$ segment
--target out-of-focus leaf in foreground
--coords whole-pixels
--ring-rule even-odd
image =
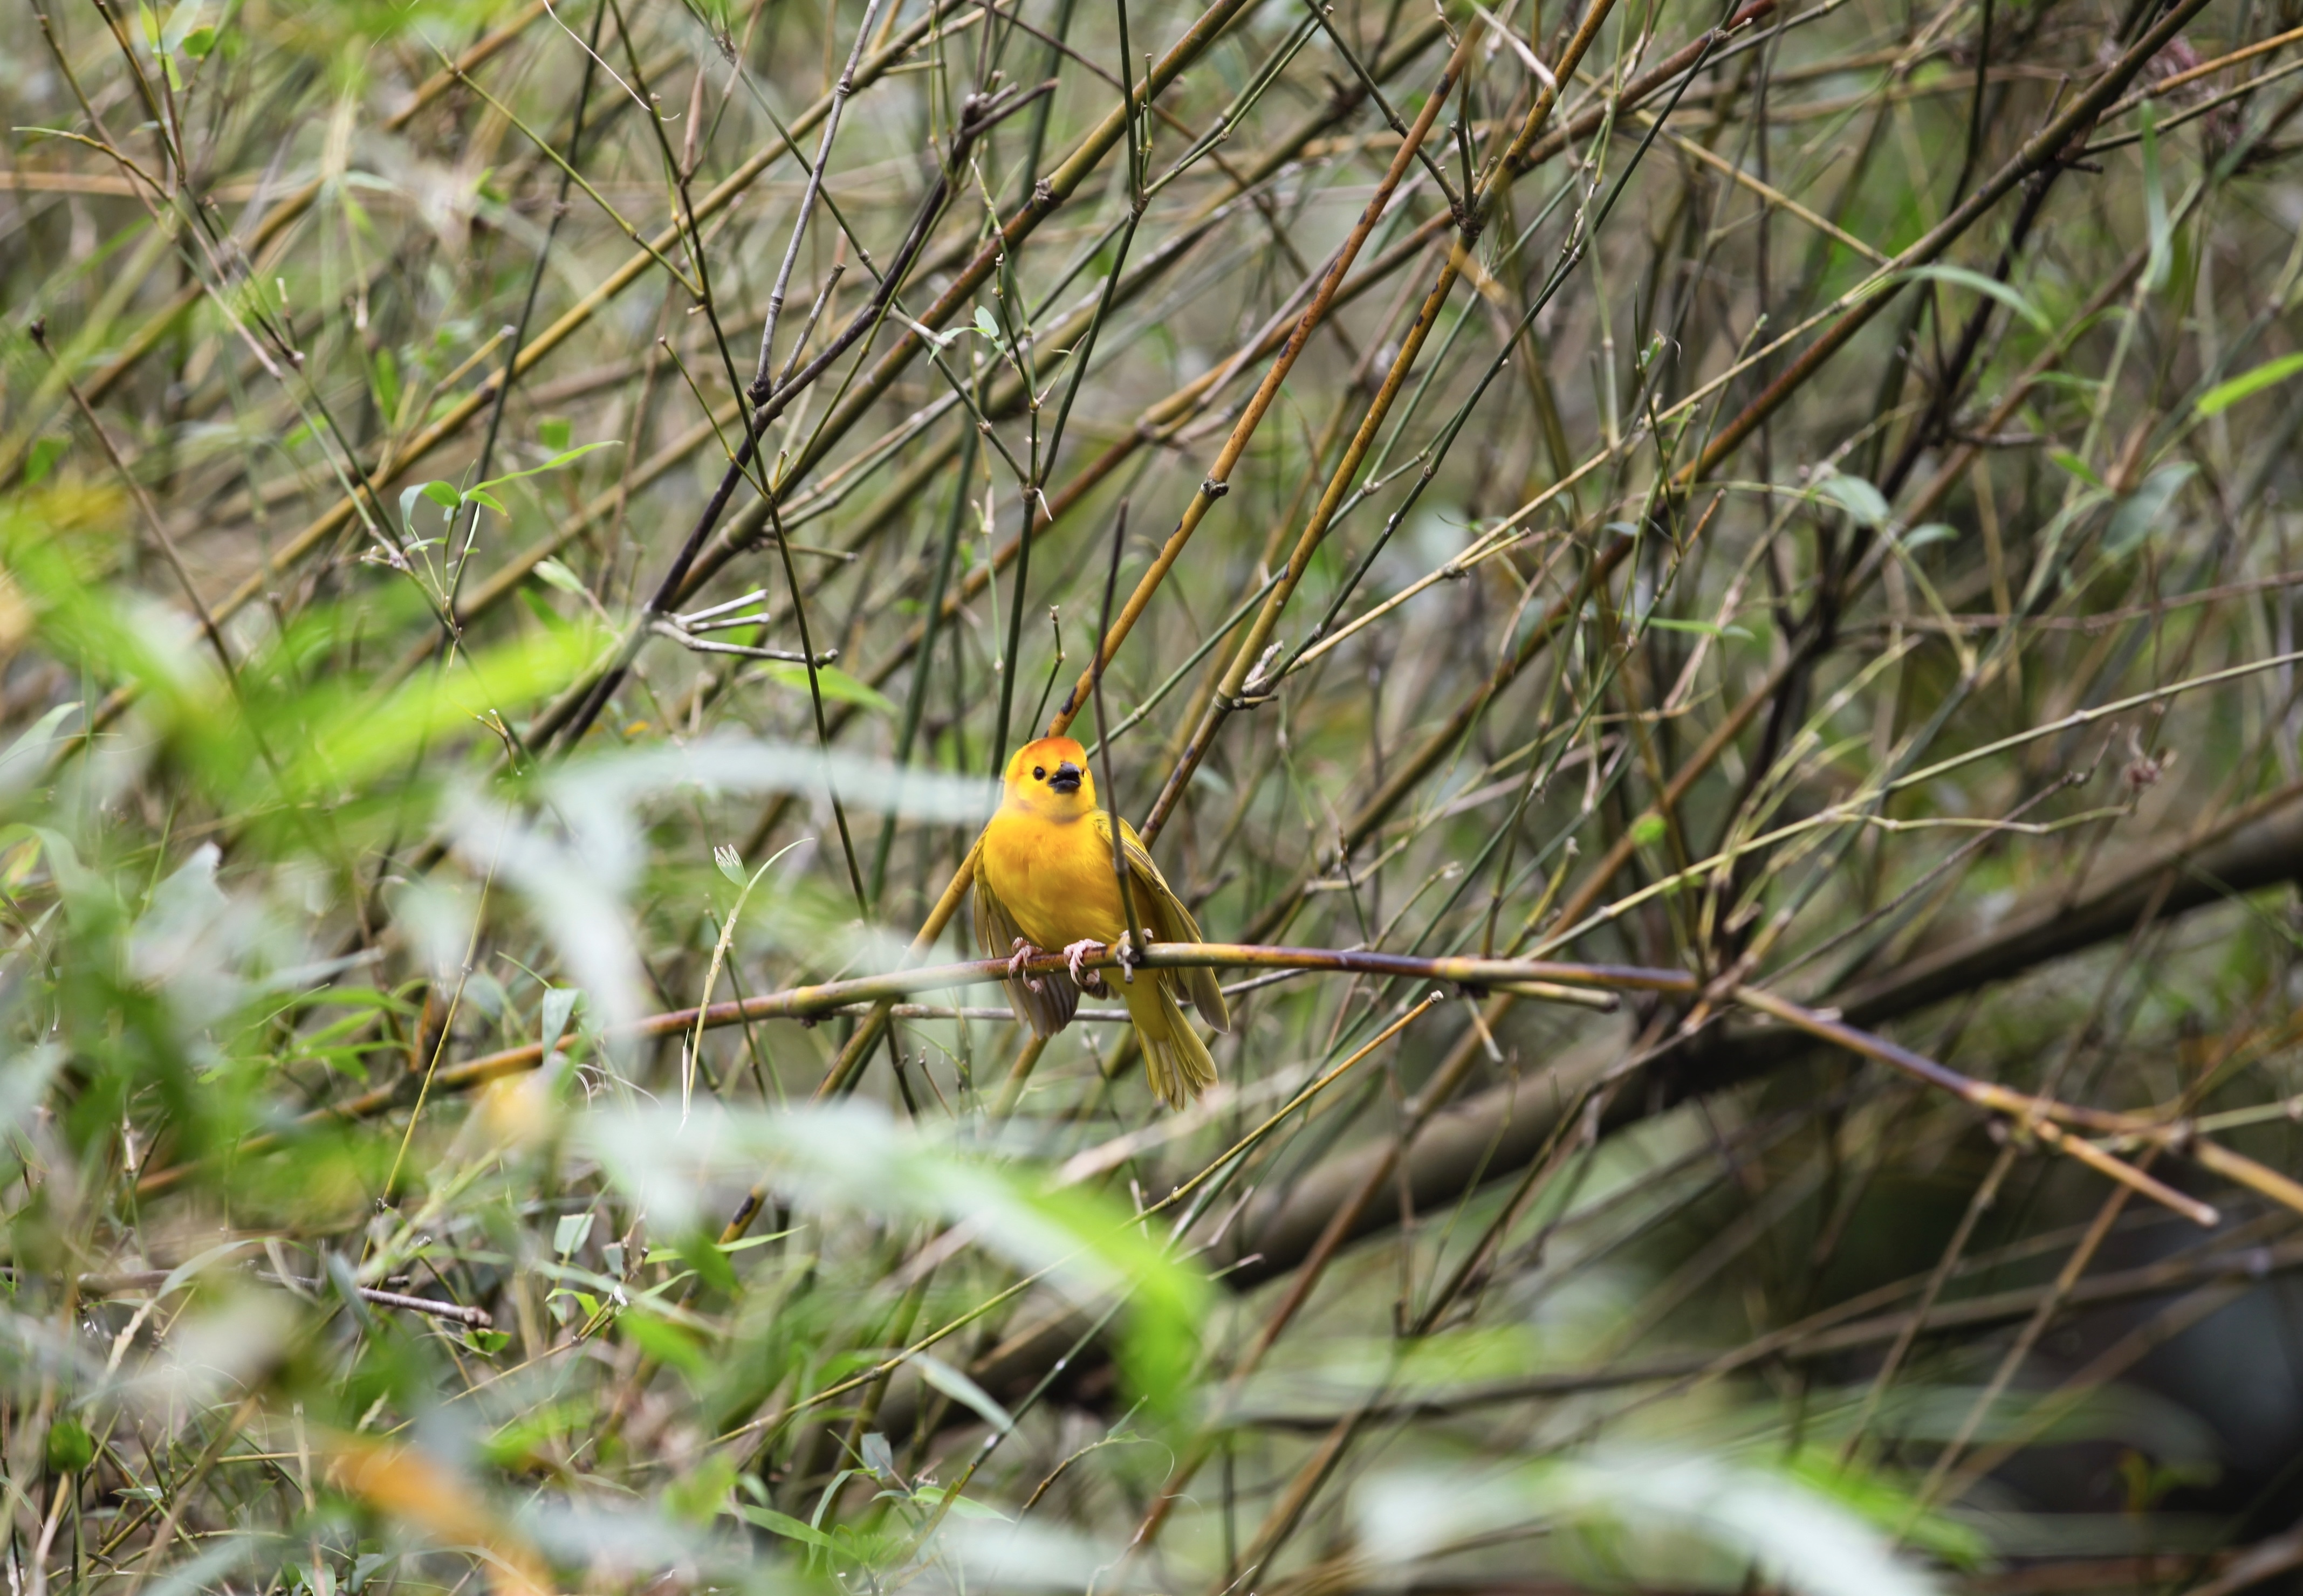
[[[1523,1466],[1481,1470],[1392,1470],[1366,1481],[1354,1495],[1362,1552],[1377,1566],[1412,1567],[1479,1539],[1513,1531],[1538,1533],[1573,1529],[1607,1536],[1611,1556],[1644,1575],[1717,1562],[1716,1571],[1750,1563],[1802,1596],[1935,1596],[1936,1582],[1890,1550],[1888,1535],[1809,1479],[1750,1461],[1675,1447],[1668,1450],[1610,1449]]]
[[[721,1218],[755,1179],[796,1206],[957,1226],[969,1240],[1093,1312],[1118,1306],[1122,1325],[1121,1361],[1135,1392],[1161,1414],[1179,1413],[1188,1391],[1207,1293],[1204,1280],[1151,1241],[1116,1205],[1076,1190],[1046,1194],[1032,1171],[997,1164],[948,1137],[894,1121],[874,1104],[851,1102],[777,1113],[699,1112],[683,1127],[676,1112],[618,1108],[586,1115],[580,1138],[639,1205],[658,1234],[682,1234]]]

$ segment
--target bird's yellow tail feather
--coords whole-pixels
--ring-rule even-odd
[[[1218,1079],[1211,1055],[1156,972],[1138,970],[1134,981],[1118,983],[1145,1056],[1147,1074],[1155,1096],[1172,1109],[1188,1105]]]

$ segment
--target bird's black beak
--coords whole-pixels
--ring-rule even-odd
[[[1067,760],[1059,765],[1049,779],[1049,785],[1055,791],[1067,794],[1076,793],[1082,785],[1083,773],[1076,764]]]

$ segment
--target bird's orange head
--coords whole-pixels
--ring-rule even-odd
[[[1008,765],[1004,779],[1005,806],[1042,819],[1057,821],[1076,820],[1092,812],[1097,803],[1084,748],[1069,737],[1047,737],[1027,743],[1018,750]]]

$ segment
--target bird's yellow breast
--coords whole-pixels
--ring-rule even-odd
[[[1051,952],[1084,938],[1108,943],[1118,939],[1126,928],[1109,844],[1089,820],[1053,821],[1004,807],[991,821],[984,835],[979,866],[984,883],[1029,941]]]

